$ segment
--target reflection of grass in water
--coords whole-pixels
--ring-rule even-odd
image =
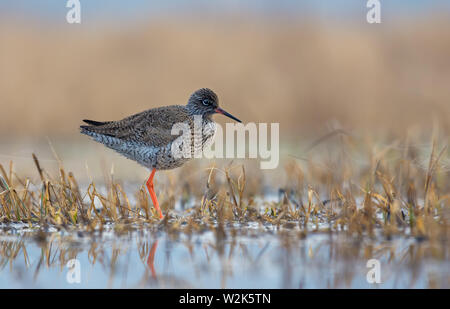
[[[105,224],[114,223],[117,232],[126,231],[130,225],[161,227],[170,233],[182,232],[188,234],[212,229],[220,240],[227,237],[226,227],[233,223],[251,223],[296,231],[303,237],[314,231],[344,232],[349,234],[374,236],[380,231],[387,237],[400,234],[435,240],[445,238],[448,234],[449,188],[447,172],[441,168],[440,160],[445,156],[447,148],[439,148],[434,140],[426,171],[415,164],[419,155],[411,145],[401,148],[390,145],[378,151],[373,144],[356,143],[349,135],[342,135],[338,146],[333,149],[330,158],[320,156],[289,162],[286,166],[286,186],[279,189],[279,199],[276,203],[264,200],[264,189],[261,171],[243,168],[245,166],[229,166],[222,169],[210,168],[205,187],[197,191],[198,198],[193,207],[181,212],[170,211],[177,194],[173,185],[164,188],[162,206],[167,215],[163,221],[159,221],[143,185],[131,200],[121,185],[110,176],[105,193],[101,193],[94,181],[82,193],[72,173],[67,173],[61,163],[57,177],[48,174],[41,166],[37,157],[32,155],[40,177],[40,184],[36,185],[14,173],[12,161],[8,171],[1,165],[0,221],[5,222],[23,222],[42,227],[71,228],[88,231],[103,228]],[[355,164],[351,153],[361,156],[368,153],[368,164]],[[196,192],[183,189],[182,200],[190,197]],[[180,186],[202,187],[201,183],[182,184],[180,179]]]
[[[338,237],[331,237],[325,234],[316,234],[301,242],[293,231],[285,231],[278,234],[255,239],[244,236],[231,236],[229,240],[222,244],[207,235],[177,241],[173,236],[159,238],[152,233],[143,235],[141,230],[134,231],[130,230],[126,235],[118,234],[108,228],[92,237],[84,238],[82,233],[61,234],[40,232],[34,238],[18,237],[0,241],[0,272],[9,266],[12,271],[20,273],[26,269],[36,280],[46,278],[50,269],[58,269],[63,273],[67,271],[67,262],[71,259],[87,256],[93,276],[99,272],[105,275],[99,286],[113,287],[121,280],[131,287],[201,287],[199,278],[214,277],[220,266],[221,280],[221,287],[234,287],[227,283],[229,278],[242,278],[243,283],[248,279],[252,286],[257,283],[249,277],[265,275],[271,277],[275,275],[280,276],[281,282],[272,282],[273,286],[292,287],[357,287],[361,285],[367,271],[365,264],[368,259],[376,258],[383,264],[382,279],[389,287],[446,287],[446,274],[445,265],[448,248],[437,247],[430,242],[419,242],[401,237],[392,241]],[[140,264],[129,274],[128,266],[135,261]],[[180,253],[189,255],[190,259],[180,261],[177,257]],[[428,269],[424,266],[428,261],[441,268]],[[173,265],[170,272],[165,265]],[[196,273],[194,281],[191,272]],[[19,280],[28,281],[25,276]],[[244,225],[239,230],[247,230]],[[403,282],[396,283],[401,277]],[[160,259],[155,262],[155,255]],[[243,277],[242,269],[246,270]],[[266,268],[269,263],[272,267]],[[214,284],[219,284],[213,279]]]

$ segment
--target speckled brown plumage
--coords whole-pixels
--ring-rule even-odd
[[[175,105],[155,108],[130,116],[118,121],[111,121],[103,122],[91,120],[84,120],[88,125],[80,126],[81,132],[110,148],[152,170],[152,173],[147,183],[148,189],[155,207],[158,211],[161,219],[162,215],[153,188],[153,176],[156,170],[171,169],[181,166],[192,157],[176,157],[172,150],[172,145],[179,147],[178,140],[182,133],[172,134],[172,129],[175,124],[185,124],[191,129],[191,136],[182,136],[182,143],[188,143],[192,154],[202,150],[212,142],[216,131],[216,125],[212,118],[212,114],[219,113],[240,122],[237,118],[226,112],[218,106],[218,97],[211,89],[203,88],[194,92],[190,97],[186,106]],[[196,118],[201,120],[201,131],[194,130]]]
[[[148,168],[165,169],[177,168],[190,158],[181,158],[175,159],[171,150],[172,143],[181,135],[171,135],[173,125],[177,123],[186,123],[194,133],[194,116],[201,116],[202,124],[201,149],[193,149],[193,151],[201,151],[204,147],[212,142],[216,129],[215,123],[210,117],[215,113],[221,113],[236,119],[218,107],[218,97],[211,89],[203,88],[193,93],[185,106],[175,105],[155,108],[130,116],[118,121],[112,121],[102,122],[90,120],[83,120],[90,125],[81,126],[81,132],[130,159],[134,160]],[[192,138],[191,146],[194,147]]]
[[[85,126],[80,127],[87,131],[120,139],[120,140],[147,144],[156,147],[167,145],[177,138],[180,135],[172,135],[171,131],[173,124],[184,122],[191,124],[193,119],[185,106],[174,105],[155,108],[130,116],[118,121],[113,121],[101,123],[97,125]]]

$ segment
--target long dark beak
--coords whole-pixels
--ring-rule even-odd
[[[223,114],[224,115],[240,123],[241,123],[241,121],[229,113],[224,110],[220,108],[218,108],[214,111],[217,113]]]

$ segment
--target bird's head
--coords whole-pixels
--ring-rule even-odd
[[[188,101],[187,107],[191,114],[196,115],[200,115],[209,117],[210,116],[217,113],[222,114],[238,122],[242,122],[240,120],[230,114],[219,107],[219,101],[217,95],[211,90],[207,88],[201,88],[193,93],[190,97]]]

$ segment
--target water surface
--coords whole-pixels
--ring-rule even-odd
[[[44,231],[21,224],[3,225],[0,240],[0,288],[348,288],[426,288],[431,287],[448,288],[450,275],[447,244],[433,244],[428,241],[403,236],[387,240],[380,236],[375,239],[349,237],[342,233],[311,233],[306,236],[295,229],[254,224],[242,224],[228,225],[222,235],[213,229],[189,235],[160,229],[115,225],[93,233],[64,231],[49,227]],[[369,259],[380,260],[381,284],[369,284],[366,278],[369,269],[366,264]],[[76,277],[66,264],[72,259],[78,259],[80,283],[69,283]]]

